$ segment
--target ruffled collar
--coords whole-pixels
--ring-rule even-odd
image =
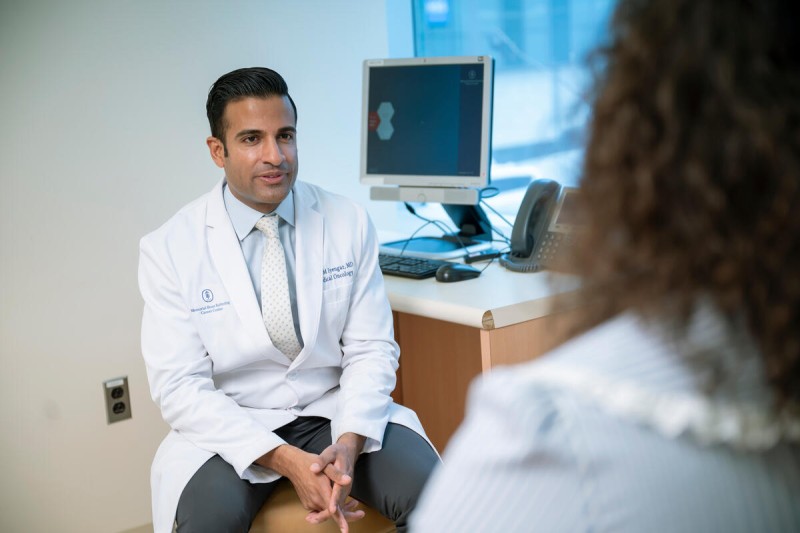
[[[570,390],[589,399],[592,403],[613,416],[649,427],[668,438],[688,436],[705,445],[725,444],[740,450],[762,451],[771,448],[782,441],[800,443],[800,419],[791,416],[786,412],[778,414],[757,405],[739,402],[724,402],[698,394],[661,393],[648,390],[635,384],[606,378],[575,367],[564,365],[554,365],[538,370],[532,377],[535,382]]]
[[[800,443],[800,416],[797,409],[788,408],[776,413],[772,394],[763,377],[760,358],[750,343],[704,307],[693,318],[684,336],[678,340],[663,326],[647,325],[633,315],[623,315],[565,345],[539,363],[531,365],[529,379],[535,383],[567,390],[585,398],[612,416],[649,427],[668,438],[689,437],[704,445],[726,445],[740,450],[761,451],[771,448],[782,441]]]

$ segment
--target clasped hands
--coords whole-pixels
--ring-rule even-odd
[[[335,521],[343,533],[347,533],[349,529],[348,523],[361,519],[366,515],[363,510],[356,509],[358,502],[352,499],[347,501],[352,485],[354,466],[365,440],[362,436],[347,432],[339,438],[337,442],[329,446],[318,455],[312,454],[288,445],[281,446],[265,456],[269,463],[269,467],[286,476],[292,483],[304,508],[309,511],[306,520],[311,523],[318,524],[330,519]]]

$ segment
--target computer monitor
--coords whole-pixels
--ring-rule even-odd
[[[361,150],[361,183],[371,185],[370,197],[375,200],[441,203],[458,228],[456,233],[438,238],[427,237],[382,245],[384,251],[395,250],[422,256],[455,257],[491,245],[491,226],[487,216],[479,206],[480,190],[490,182],[493,70],[493,59],[488,56],[460,56],[396,59],[371,59],[363,62],[363,100]]]

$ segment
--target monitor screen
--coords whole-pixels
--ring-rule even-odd
[[[364,62],[361,166],[361,179],[363,183],[424,187],[484,187],[488,185],[491,148],[491,110],[493,63],[489,56],[368,60]]]

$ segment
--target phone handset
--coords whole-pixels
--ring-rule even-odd
[[[561,188],[557,182],[550,180],[536,180],[530,184],[522,201],[513,227],[511,239],[511,251],[500,258],[500,264],[512,271],[525,272],[533,272],[539,270],[541,266],[534,254],[537,245],[547,231],[556,206]]]

